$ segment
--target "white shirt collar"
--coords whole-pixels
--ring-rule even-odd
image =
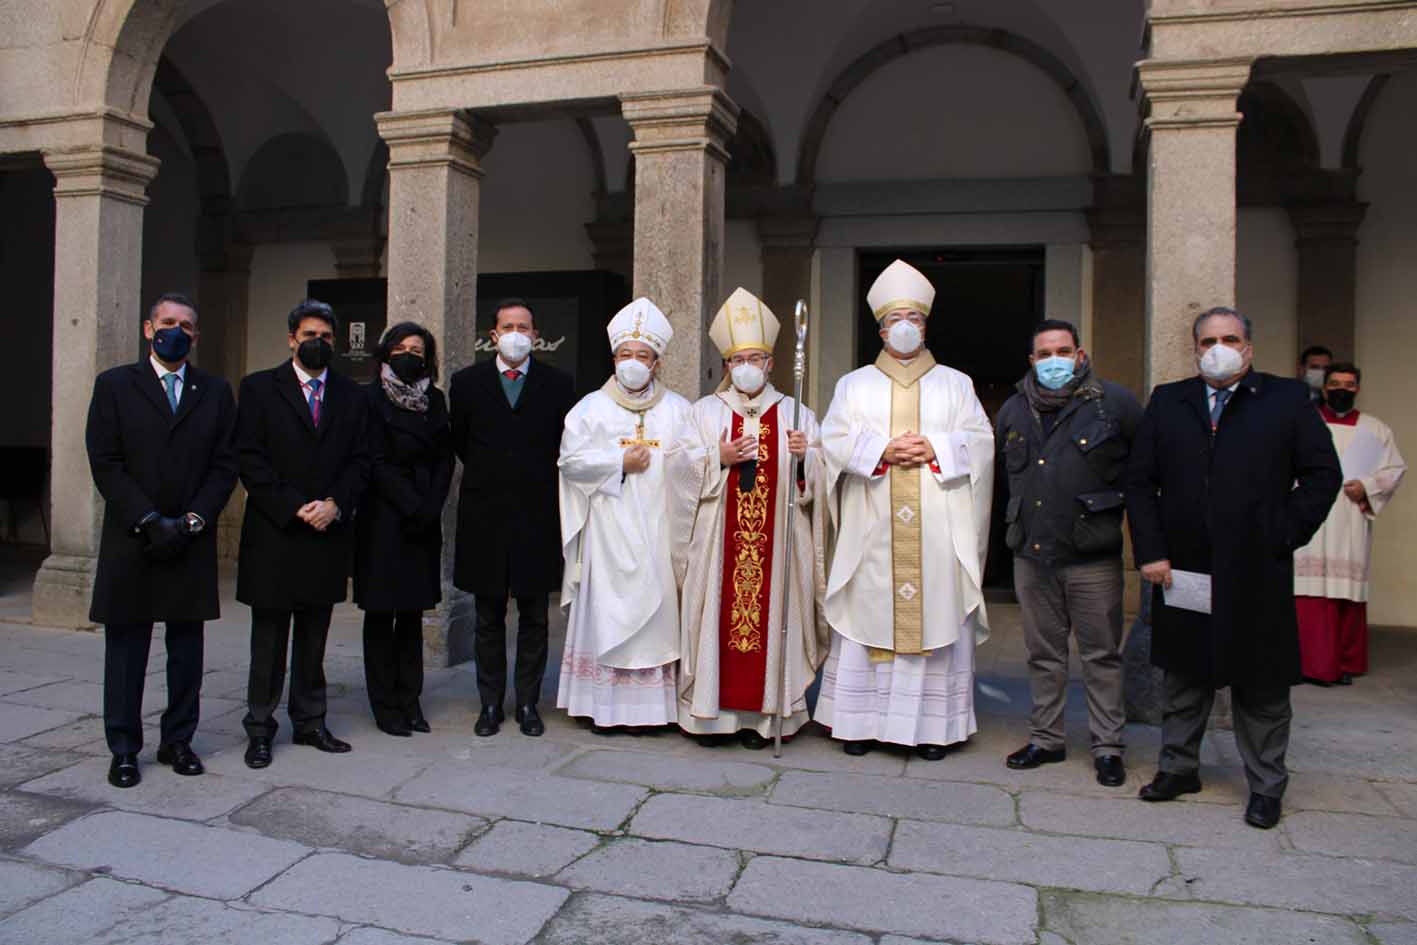
[[[298,379],[302,386],[307,386],[312,379],[318,379],[321,383],[322,388],[327,380],[328,368],[324,369],[317,375],[309,375],[296,360],[292,359],[291,363]]]
[[[504,375],[507,370],[517,370],[521,372],[521,376],[524,377],[528,374],[532,359],[530,355],[525,358],[521,364],[514,367],[506,362],[499,353],[495,358],[497,370]]]
[[[169,374],[175,374],[180,378],[182,383],[185,384],[185,375],[187,364],[185,360],[179,368],[175,371],[170,371],[157,359],[155,355],[150,355],[150,363],[155,371],[157,376],[160,380]]]

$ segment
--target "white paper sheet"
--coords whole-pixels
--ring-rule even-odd
[[[1378,469],[1385,455],[1385,449],[1380,439],[1367,430],[1360,430],[1340,456],[1343,477],[1344,481],[1359,480],[1371,477]]]
[[[1212,587],[1211,576],[1207,574],[1173,569],[1171,573],[1172,577],[1172,586],[1164,591],[1164,601],[1166,606],[1206,614],[1211,614],[1212,596]]]

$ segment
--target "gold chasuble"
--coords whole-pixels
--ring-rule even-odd
[[[888,472],[891,501],[893,616],[893,651],[871,649],[872,661],[891,660],[892,653],[923,654],[923,602],[921,484],[926,467],[900,468],[892,466]],[[882,350],[874,365],[892,381],[890,437],[920,432],[920,389],[916,382],[937,364],[929,350],[924,350],[908,364],[902,364]]]

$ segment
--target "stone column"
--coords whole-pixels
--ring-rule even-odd
[[[1137,68],[1150,110],[1145,124],[1149,134],[1147,242],[1147,336],[1144,385],[1148,387],[1194,374],[1191,328],[1194,317],[1209,307],[1235,304],[1236,130],[1242,117],[1236,109],[1237,97],[1249,78],[1248,62],[1197,63],[1143,62]]]
[[[1353,358],[1355,351],[1356,263],[1357,233],[1368,205],[1352,201],[1290,206],[1288,211],[1295,230],[1298,253],[1298,282],[1297,305],[1299,351],[1314,343],[1328,346],[1339,359]]]
[[[60,514],[51,515],[50,554],[36,576],[33,592],[33,620],[37,625],[87,627],[104,503],[93,485],[85,448],[85,430],[92,378],[105,369],[137,359],[141,313],[142,227],[147,185],[156,175],[159,161],[144,154],[108,145],[84,150],[46,153],[43,160],[55,179],[55,278],[53,332],[53,374],[50,491]]]
[[[441,382],[445,385],[454,372],[472,362],[474,351],[479,197],[482,160],[496,135],[493,126],[459,109],[382,113],[375,116],[379,132],[389,149],[389,214],[387,263],[389,323],[413,319],[428,328],[439,341]],[[444,603],[426,617],[425,662],[432,666],[445,666],[472,656],[472,599],[455,592],[450,583],[456,527],[456,498],[444,509]]]
[[[736,129],[737,107],[720,88],[707,87],[622,96],[622,112],[635,136],[630,145],[635,161],[634,249],[634,296],[648,296],[668,315],[676,333],[660,372],[664,383],[692,400],[708,389],[716,377],[719,358],[706,337],[707,321],[719,302],[724,256],[726,144]]]
[[[1144,384],[1146,329],[1146,223],[1144,207],[1138,205],[1133,207],[1092,207],[1087,214],[1091,232],[1093,295],[1093,315],[1092,338],[1083,342],[1099,369],[1108,379],[1125,386],[1141,400],[1149,393]]]
[[[819,222],[818,218],[809,214],[788,216],[764,216],[757,221],[761,244],[763,299],[779,318],[782,326],[774,352],[774,369],[771,381],[779,390],[790,393],[794,388],[793,368],[795,357],[794,311],[797,300],[810,300],[812,287],[812,262],[815,238]],[[804,402],[810,386],[811,363],[809,358],[804,386]],[[813,323],[809,312],[809,333],[819,327]]]

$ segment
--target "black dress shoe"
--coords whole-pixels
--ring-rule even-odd
[[[159,763],[170,766],[177,774],[187,776],[196,776],[204,773],[204,767],[198,756],[192,751],[188,742],[176,742],[160,746],[157,753],[156,758]]]
[[[516,720],[523,735],[534,737],[543,736],[545,729],[544,724],[535,705],[527,705],[516,708]]]
[[[1198,775],[1194,773],[1183,775],[1158,771],[1152,782],[1142,787],[1138,793],[1141,800],[1152,802],[1172,801],[1184,794],[1197,793],[1203,789]]]
[[[422,712],[421,708],[417,708],[414,714],[409,718],[407,723],[409,728],[414,732],[426,734],[431,732],[431,726]]]
[[[337,738],[324,726],[310,732],[296,732],[293,736],[292,740],[294,744],[311,747],[327,753],[345,753],[353,750],[351,745]]]
[[[737,738],[740,744],[745,748],[751,750],[762,750],[769,744],[769,740],[765,738],[755,730],[749,729],[742,729],[737,734]]]
[[[376,722],[376,725],[379,730],[391,736],[402,737],[411,737],[413,730],[411,726],[404,722],[394,722],[388,723]]]
[[[1034,769],[1044,764],[1064,762],[1066,755],[1066,749],[1049,750],[1044,749],[1030,742],[1022,748],[1007,756],[1006,763],[1008,768],[1018,770]]]
[[[141,780],[136,753],[114,754],[107,778],[108,782],[115,787],[124,789],[136,786]]]
[[[500,706],[484,706],[474,727],[474,734],[481,737],[486,737],[494,735],[499,731],[500,725],[504,718],[504,713]]]
[[[1341,675],[1337,681],[1337,685],[1350,686],[1354,683],[1354,678],[1353,674],[1344,672]]]
[[[244,756],[245,763],[249,768],[256,769],[264,768],[270,765],[272,760],[272,739],[268,736],[252,736],[250,740]]]
[[[1094,762],[1097,782],[1104,786],[1112,787],[1121,786],[1126,781],[1126,771],[1121,755],[1104,755],[1096,758]]]
[[[1258,794],[1252,793],[1245,811],[1244,819],[1247,824],[1260,829],[1271,829],[1280,821],[1282,810],[1282,799]]]
[[[948,751],[948,747],[944,745],[930,744],[922,744],[917,746],[916,751],[917,755],[924,760],[929,761],[938,761],[944,759]]]
[[[865,755],[871,750],[872,744],[871,740],[858,740],[854,741],[844,741],[843,746],[844,753],[850,756],[857,757]]]

